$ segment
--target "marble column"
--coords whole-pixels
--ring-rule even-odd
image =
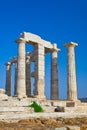
[[[5,93],[9,96],[11,96],[11,64],[12,63],[8,62],[4,65],[6,65],[6,83],[5,87],[6,91]]]
[[[35,85],[34,94],[37,98],[41,99],[45,99],[44,90],[44,82],[45,84],[44,77],[44,54],[45,54],[44,50],[44,46],[39,44],[35,44],[37,45],[33,47],[35,47],[34,55],[35,63]]]
[[[29,97],[31,97],[31,83],[30,70],[30,56],[27,56],[26,59],[26,95]]]
[[[58,51],[61,49],[57,49],[56,43],[55,45],[54,43],[54,47],[51,54],[51,83],[50,96],[51,100],[58,100],[59,96],[58,85]]]
[[[22,38],[20,38],[17,40],[16,41],[18,44],[18,54],[17,67],[17,96],[20,98],[26,97],[26,81],[25,68],[25,45],[26,41]]]
[[[14,89],[14,96],[17,96],[17,61],[15,64],[15,76]]]
[[[73,42],[70,42],[64,45],[67,49],[67,99],[70,100],[77,100],[77,92],[76,77],[75,62],[75,56],[74,51],[74,47],[78,45],[79,44],[77,44]]]

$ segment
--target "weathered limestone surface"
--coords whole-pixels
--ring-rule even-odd
[[[15,76],[14,89],[14,96],[17,96],[17,61],[15,64]]]
[[[44,81],[45,83],[44,78],[44,46],[40,45],[35,45],[35,54],[36,52],[35,59],[35,86],[34,93],[36,97],[37,95],[37,98],[42,99],[43,98],[44,99],[45,98],[44,93]]]
[[[75,60],[74,47],[78,45],[77,44],[72,42],[68,43],[64,45],[67,49],[67,90],[68,88],[67,94],[68,98],[67,96],[68,100],[77,100],[77,90],[76,79],[75,64]]]
[[[34,34],[25,32],[21,34],[19,39],[15,41],[18,43],[18,57],[13,57],[13,59],[10,59],[10,64],[17,63],[17,67],[15,69],[15,90],[14,95],[20,97],[20,98],[28,96],[28,97],[33,96],[34,96],[40,99],[45,99],[44,90],[44,83],[45,85],[44,76],[45,71],[44,60],[45,54],[49,52],[51,53],[51,83],[50,96],[52,100],[56,100],[59,98],[59,94],[58,77],[58,64],[57,57],[58,59],[57,53],[59,50],[56,44],[52,44],[49,42],[44,40],[40,37]],[[77,100],[77,92],[76,79],[75,64],[75,60],[74,47],[78,45],[77,44],[72,42],[70,42],[64,45],[67,49],[67,89],[68,87],[67,96],[68,96],[67,99],[70,100]],[[11,77],[9,63],[8,61],[7,65],[7,69],[9,66],[9,71],[7,71],[7,77],[10,77],[8,82],[8,84],[6,79],[7,88],[6,86],[8,93],[9,96],[11,91],[10,89],[11,87],[10,81],[11,83]],[[31,52],[25,53],[25,43],[32,44],[34,48],[35,49]],[[31,84],[30,77],[32,77],[35,79],[34,86],[35,87],[33,92],[34,94],[35,95],[31,95]],[[35,67],[33,72],[31,74],[30,71],[30,62],[34,62],[35,63]],[[30,57],[29,61],[26,60],[28,60],[27,57]],[[26,65],[25,64],[26,61]]]
[[[4,94],[0,94],[0,100],[8,100],[8,95]]]
[[[18,68],[17,73],[17,95],[19,98],[24,97],[26,97],[26,84],[25,71],[25,45],[26,41],[22,38],[19,39],[15,41],[18,43],[18,57],[17,66],[18,66],[17,70]]]
[[[58,58],[57,54],[58,50],[56,46],[56,44],[54,44],[54,48],[51,55],[51,95],[50,93],[51,97],[52,100],[57,100],[59,95],[58,92],[58,62],[57,64],[58,61],[57,56]]]
[[[9,96],[11,96],[11,63],[9,62],[5,64],[6,66],[6,85],[5,86],[6,90],[6,94]]]
[[[4,89],[0,89],[0,101],[3,100],[8,100],[8,95],[5,94],[5,90]]]
[[[30,57],[28,55],[26,58],[26,94],[29,98],[31,95],[31,80],[30,77],[31,79],[30,72]]]

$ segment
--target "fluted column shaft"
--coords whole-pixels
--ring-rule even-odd
[[[77,100],[77,92],[76,77],[75,62],[75,58],[74,47],[78,45],[77,44],[72,42],[71,42],[69,43],[68,43],[64,45],[67,49],[67,99],[70,100]]]
[[[34,54],[35,64],[35,86],[34,93],[36,97],[37,95],[37,98],[44,99],[45,99],[44,92],[44,81],[45,83],[44,78],[44,52],[45,54],[44,50],[44,46],[39,44],[35,46],[35,51],[34,52],[35,56]]]
[[[17,95],[19,98],[26,97],[26,82],[25,69],[25,43],[26,43],[24,39],[22,38],[19,39],[15,41],[18,43],[18,54],[17,67]]]
[[[15,76],[14,89],[14,96],[17,96],[17,63],[15,63]]]
[[[57,100],[59,97],[58,84],[58,49],[56,48],[55,50],[54,48],[51,54],[51,83],[50,96],[51,100]],[[55,46],[56,46],[56,45],[55,44]]]
[[[6,92],[5,93],[9,96],[11,96],[11,63],[9,62],[5,64],[6,66],[6,86],[5,84]]]
[[[30,58],[31,57],[27,56],[26,61],[26,94],[29,98],[31,95],[31,83],[30,70]]]

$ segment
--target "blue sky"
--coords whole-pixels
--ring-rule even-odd
[[[1,0],[0,3],[0,87],[3,88],[5,87],[5,68],[4,63],[8,61],[9,57],[11,57],[17,55],[17,45],[14,41],[18,38],[20,33],[24,31],[26,32],[30,32],[36,34],[40,36],[44,39],[49,41],[53,43],[57,43],[58,48],[60,48],[62,52],[59,52],[58,62],[59,68],[59,94],[61,99],[66,98],[66,50],[63,46],[63,44],[68,42],[71,41],[78,43],[78,47],[75,48],[76,56],[76,67],[77,79],[78,97],[87,97],[87,59],[86,61],[87,53],[87,0]],[[45,61],[46,67],[45,71],[46,75],[45,82],[46,82],[45,91],[47,98],[49,98],[50,92],[50,54],[47,54],[46,57]],[[14,65],[12,68],[12,85],[13,87],[14,79]],[[32,50],[30,46],[26,45],[26,50],[28,51]]]

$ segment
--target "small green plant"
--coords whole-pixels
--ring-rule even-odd
[[[32,104],[28,105],[28,107],[34,108],[34,111],[37,112],[43,112],[43,108],[34,101],[33,100]]]

